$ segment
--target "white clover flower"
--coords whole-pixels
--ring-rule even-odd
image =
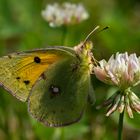
[[[136,85],[140,82],[140,58],[137,58],[136,54],[131,54],[129,57],[127,53],[128,52],[121,54],[117,53],[115,57],[113,54],[107,63],[105,60],[102,60],[99,62],[100,66],[95,67],[94,70],[96,77],[100,80],[106,83],[107,83],[118,86],[120,88],[125,89],[129,87],[132,87]]]
[[[108,116],[112,113],[117,109],[118,109],[121,114],[125,108],[130,118],[133,118],[133,114],[132,109],[139,113],[140,113],[140,100],[130,89],[140,83],[140,57],[137,57],[135,53],[130,55],[129,56],[127,52],[125,53],[116,53],[116,56],[112,55],[108,62],[106,60],[102,60],[99,62],[99,66],[94,67],[94,72],[97,78],[103,82],[109,84],[117,86],[119,89],[119,91],[117,92],[111,97],[103,103],[103,104],[107,106],[111,105],[106,115]]]
[[[68,25],[80,23],[82,21],[88,19],[89,15],[88,12],[87,12],[82,4],[74,4],[66,2],[62,4],[61,5],[57,3],[55,3],[51,5],[50,4],[46,6],[46,9],[41,12],[42,16],[45,20],[49,22],[49,24],[51,27],[55,27],[64,25]]]

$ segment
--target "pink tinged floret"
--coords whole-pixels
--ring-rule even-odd
[[[94,70],[94,72],[97,78],[102,81],[105,82],[107,77],[107,75],[105,71],[103,71],[105,70],[100,68],[100,67],[95,67]]]
[[[126,105],[126,110],[130,118],[134,118],[132,110],[130,106],[128,105]]]

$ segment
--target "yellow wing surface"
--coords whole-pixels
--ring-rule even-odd
[[[10,93],[17,98],[22,101],[26,101],[30,92],[32,87],[36,81],[47,68],[54,63],[71,55],[69,54],[72,54],[64,50],[58,49],[47,49],[45,50],[39,50],[21,53],[14,53],[0,58],[0,83],[6,90],[10,91]]]

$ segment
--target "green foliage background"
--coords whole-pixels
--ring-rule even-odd
[[[96,110],[96,106],[106,99],[109,94],[114,92],[116,89],[99,82],[93,75],[92,80],[97,100],[95,106],[88,105],[83,117],[79,122],[70,126],[61,128],[52,128],[46,127],[30,117],[27,111],[27,107],[26,103],[21,103],[0,87],[0,140],[111,140],[117,138],[117,129],[118,113],[116,113],[107,118],[105,115],[106,109]],[[136,52],[140,56],[140,1],[138,0],[89,0],[69,0],[68,2],[83,3],[91,16],[88,20],[76,25],[68,27],[65,45],[72,47],[76,45],[85,38],[88,33],[97,25],[101,25],[101,27],[110,26],[110,29],[106,31],[91,37],[91,39],[94,43],[94,55],[99,60],[104,58],[107,59],[114,53],[127,51],[130,53]],[[63,32],[62,28],[50,28],[47,23],[41,16],[41,10],[45,8],[46,4],[57,2],[67,2],[62,0],[19,0],[0,0],[0,56],[5,55],[11,52],[17,51],[22,51],[49,46],[54,46],[58,45],[61,46]],[[124,129],[124,140],[136,140],[140,139],[140,115],[135,114],[133,119],[129,119],[126,114]],[[140,85],[134,89],[136,93],[140,95]]]

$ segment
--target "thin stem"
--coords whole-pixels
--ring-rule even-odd
[[[61,128],[61,135],[60,139],[63,140],[65,139],[65,135],[64,137],[65,132],[64,129],[66,128]]]
[[[62,33],[63,31],[62,35],[61,44],[62,45],[64,46],[65,44],[67,31],[67,26],[63,25],[65,26],[62,26]]]
[[[119,118],[118,131],[118,140],[122,140],[123,126],[123,122],[124,114],[124,110],[121,114],[120,112]]]

